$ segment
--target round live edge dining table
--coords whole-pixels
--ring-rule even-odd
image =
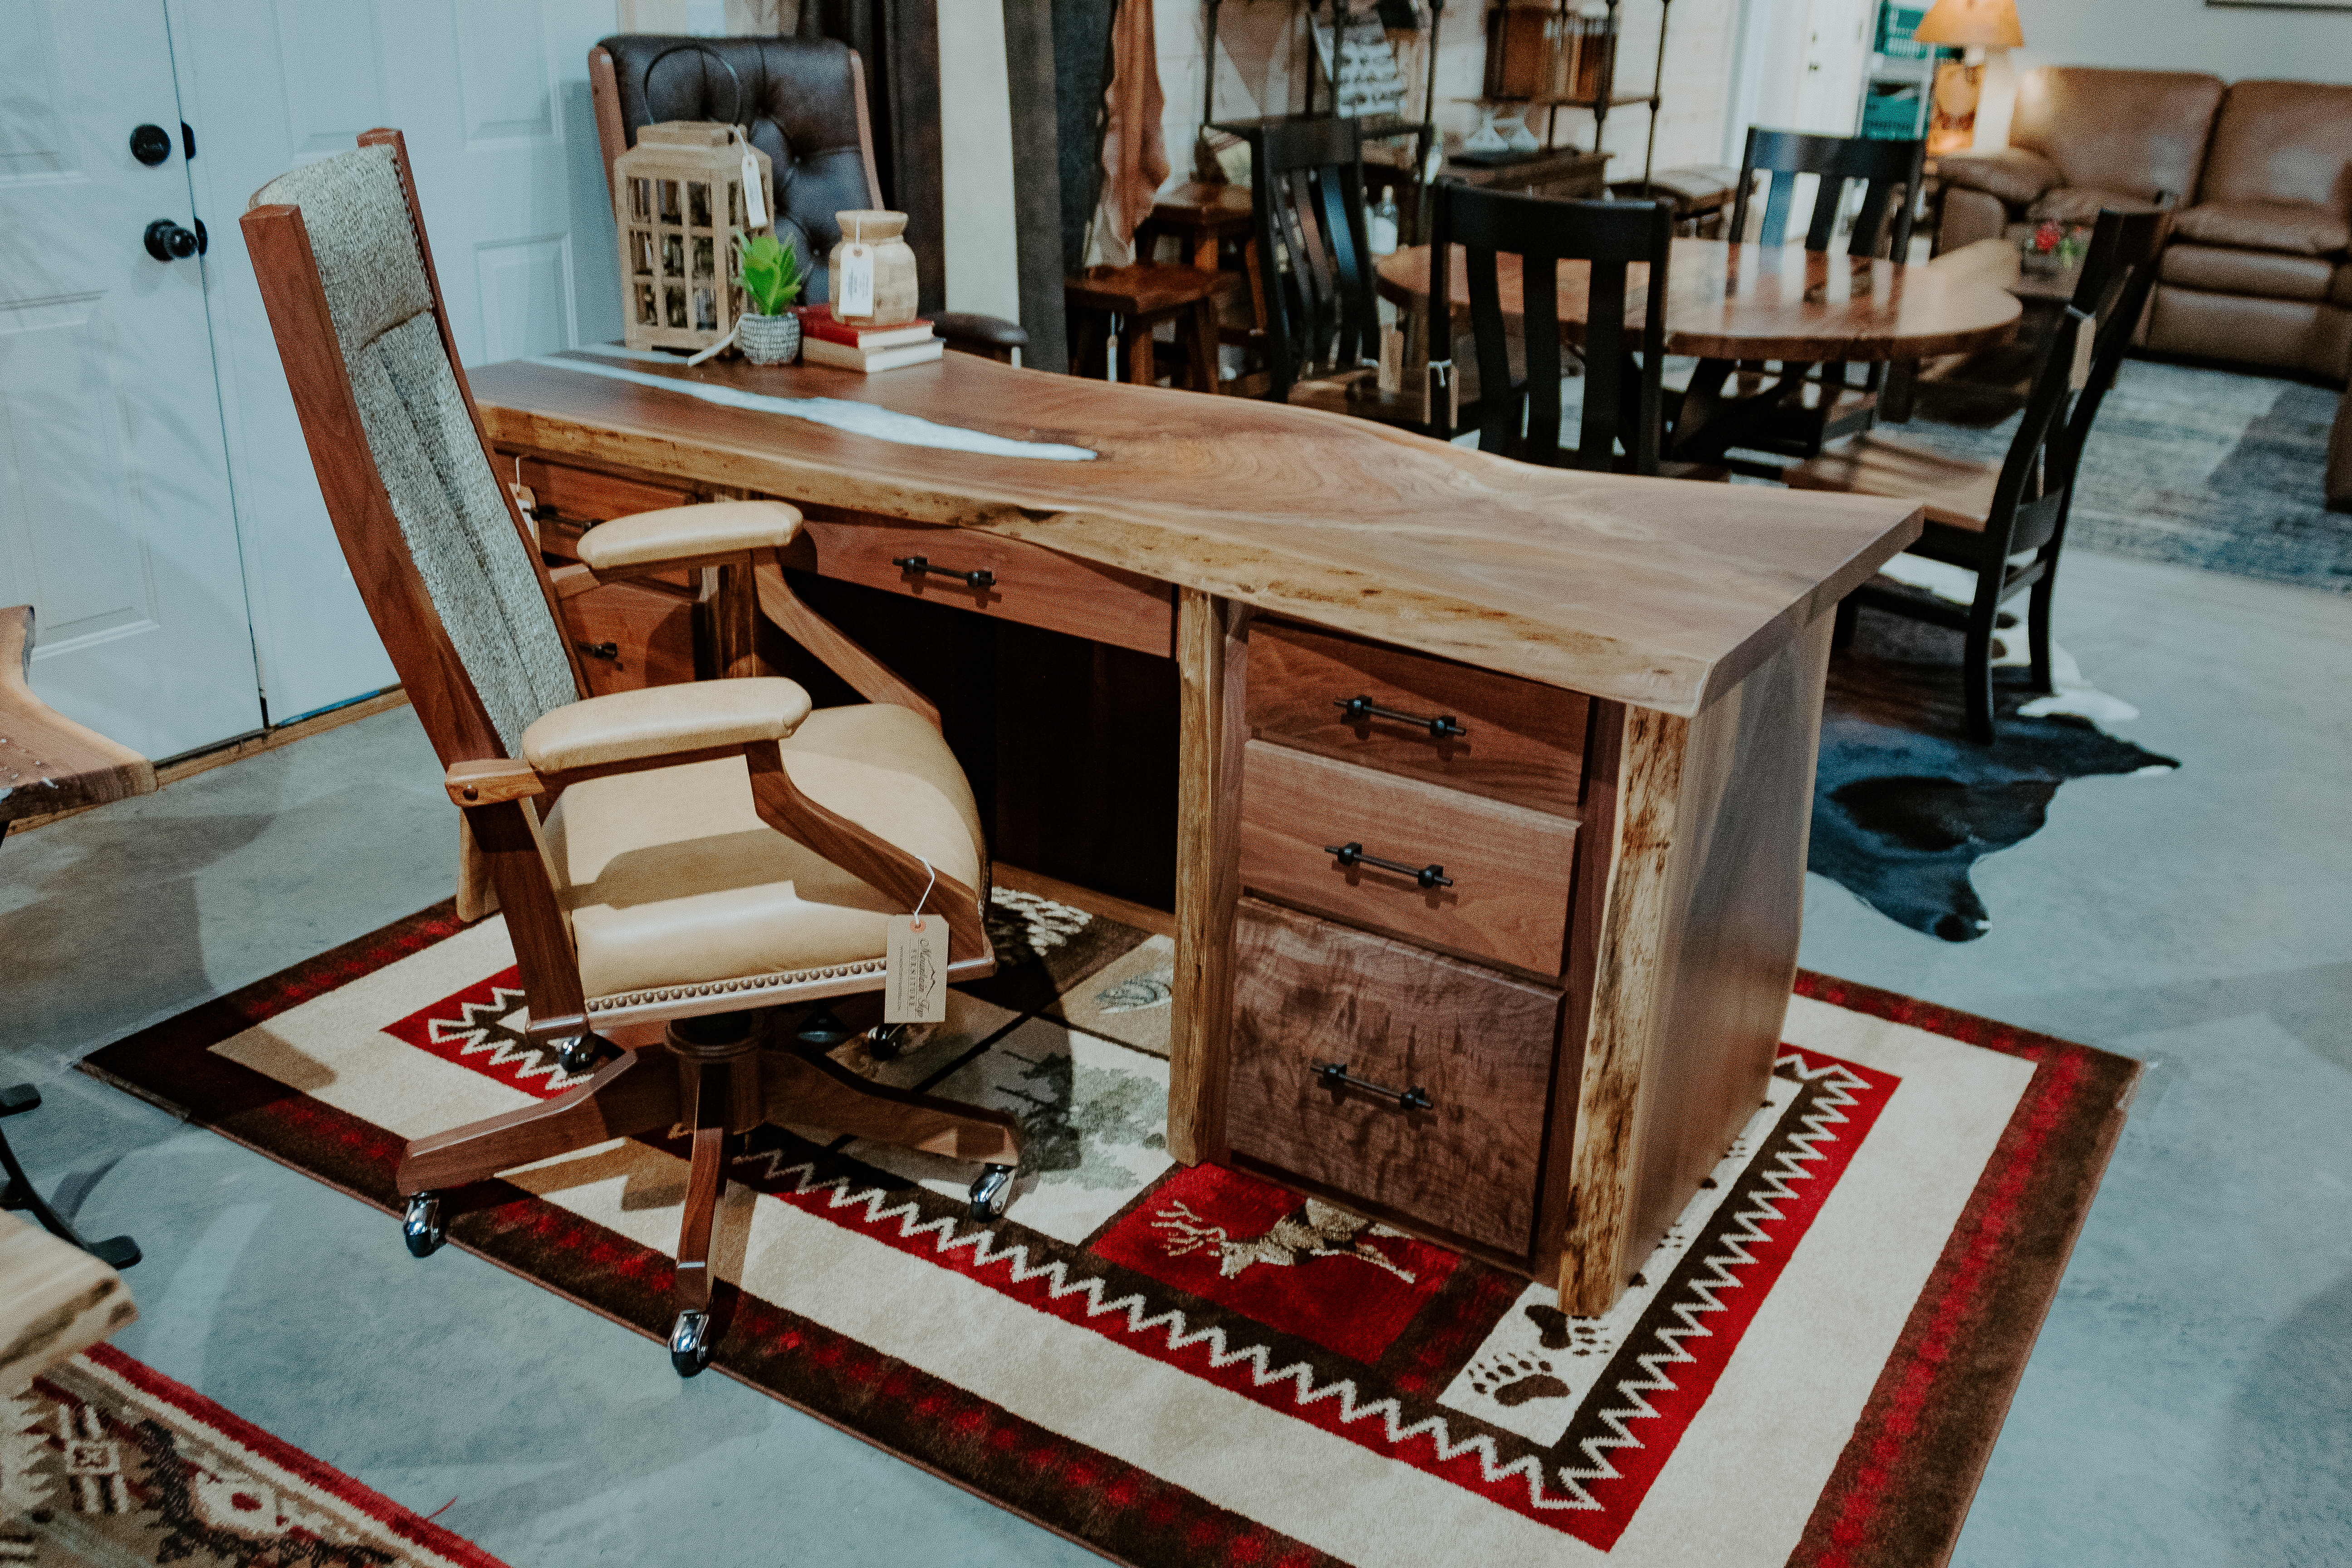
[[[1677,237],[1670,253],[1665,352],[1700,359],[1664,447],[1678,460],[1714,460],[1758,431],[1801,393],[1811,367],[1825,363],[1911,361],[1993,347],[2013,335],[2022,309],[2015,296],[1980,275],[1834,253]],[[1429,247],[1402,248],[1378,261],[1380,292],[1401,305],[1425,308],[1429,288]],[[1581,343],[1589,264],[1565,260],[1558,263],[1557,302],[1564,338]],[[1506,252],[1496,257],[1498,295],[1507,321],[1517,321],[1521,307],[1521,258]],[[1648,267],[1631,267],[1626,286],[1628,328],[1643,325]],[[1456,320],[1467,321],[1468,284],[1460,246],[1448,265],[1449,295]],[[1777,361],[1780,370],[1744,394],[1726,394],[1739,366]]]

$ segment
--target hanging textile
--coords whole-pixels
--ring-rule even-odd
[[[1152,0],[1122,0],[1113,19],[1110,44],[1112,76],[1106,96],[1107,121],[1101,158],[1105,177],[1097,242],[1101,260],[1120,266],[1134,259],[1133,237],[1136,227],[1150,215],[1157,191],[1171,173],[1162,124],[1165,102],[1158,71]]]

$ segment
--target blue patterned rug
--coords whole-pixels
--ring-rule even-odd
[[[2069,524],[2068,547],[2195,566],[2250,577],[2352,594],[2352,517],[2324,510],[2326,449],[2339,392],[2278,377],[2130,359],[2105,403],[2086,447]],[[1978,357],[1956,372],[1921,383],[1915,420],[1888,432],[1958,456],[1998,463],[2015,431],[2029,361],[2014,347]]]

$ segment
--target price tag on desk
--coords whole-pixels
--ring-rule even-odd
[[[870,317],[875,310],[875,258],[873,247],[863,243],[852,242],[842,247],[841,276],[835,282],[835,314],[836,318]]]
[[[948,926],[942,916],[919,914],[888,919],[886,932],[886,983],[884,1001],[884,1023],[933,1023],[944,1021],[948,950]]]

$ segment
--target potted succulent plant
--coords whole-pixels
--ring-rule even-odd
[[[737,342],[747,361],[756,364],[786,363],[796,358],[801,347],[801,322],[793,307],[801,290],[803,274],[795,248],[772,235],[738,236],[737,243],[747,313],[738,322]]]

